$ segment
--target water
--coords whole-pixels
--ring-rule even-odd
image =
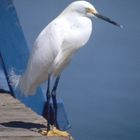
[[[124,25],[124,29],[120,29],[102,21],[96,19],[94,26],[94,33],[86,47],[80,50],[74,58],[71,64],[64,72],[61,79],[58,93],[58,97],[63,99],[72,127],[70,131],[76,140],[92,140],[90,139],[99,140],[140,140],[140,108],[139,110],[140,102],[140,48],[139,44],[140,38],[140,19],[139,15],[140,11],[140,1],[136,0],[129,0],[125,1],[117,0],[114,1],[108,0],[103,1],[99,0],[94,0],[94,4],[100,12],[114,19]],[[54,1],[56,0],[47,1],[45,0],[36,0],[24,1],[14,0],[18,15],[29,47],[31,47],[38,33],[66,6],[71,1],[67,0]]]

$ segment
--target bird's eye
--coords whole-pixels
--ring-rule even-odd
[[[91,8],[87,7],[86,10],[87,13],[92,13],[93,10]]]

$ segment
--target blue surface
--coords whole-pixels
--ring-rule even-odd
[[[17,17],[16,11],[13,5],[12,0],[1,0],[0,3],[0,28],[1,26],[0,35],[0,50],[7,70],[8,71],[10,72],[14,67],[14,69],[16,72],[16,74],[21,74],[21,69],[22,71],[25,69],[29,53],[25,39],[19,21]],[[38,91],[36,95],[28,98],[21,96],[19,92],[18,94],[18,91],[15,91],[15,96],[24,103],[38,113],[41,114],[44,106],[43,102],[45,102],[45,100],[42,93],[40,89],[38,89]]]

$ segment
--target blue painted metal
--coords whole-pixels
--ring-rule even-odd
[[[14,68],[15,72],[20,75],[22,72],[21,73],[21,69],[23,72],[26,67],[27,62],[29,54],[29,52],[21,26],[17,16],[15,8],[13,4],[12,0],[0,0],[0,51],[2,59],[3,68],[7,79],[8,81],[8,76],[7,76],[9,71]],[[13,95],[29,107],[39,114],[43,115],[44,109],[44,108],[46,101],[43,95],[41,88],[38,88],[38,89],[35,95],[27,98],[20,95],[19,91],[11,89]],[[67,129],[70,127],[64,107],[62,102],[59,102],[58,105],[58,123],[61,129]]]
[[[18,74],[22,74],[17,70],[24,70],[26,66],[27,61],[29,54],[29,53],[25,39],[17,16],[16,11],[12,2],[12,0],[0,0],[0,51],[7,71],[9,71],[13,68],[15,68],[17,73]],[[42,93],[40,89],[38,89],[38,91],[36,95],[29,98],[21,97],[17,90],[16,92],[15,90],[15,96],[28,106],[32,108],[35,111],[40,114],[42,114],[43,107],[45,102],[45,100]],[[42,107],[42,111],[41,109]]]
[[[1,54],[1,51],[0,53],[0,57],[2,68],[4,72],[7,82],[10,92],[13,97],[15,97],[13,89],[9,81],[8,73],[6,69],[5,64],[3,58]]]

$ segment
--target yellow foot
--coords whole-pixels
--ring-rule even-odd
[[[56,127],[52,127],[54,128],[49,131],[45,130],[40,130],[42,131],[38,132],[45,136],[51,137],[52,136],[56,136],[69,138],[71,140],[72,138],[68,132],[64,131],[62,131],[56,128]]]
[[[56,136],[69,137],[70,137],[70,134],[68,132],[64,131],[62,131],[58,129],[55,127],[50,131],[48,133],[48,137],[50,135],[51,137],[52,134]]]

